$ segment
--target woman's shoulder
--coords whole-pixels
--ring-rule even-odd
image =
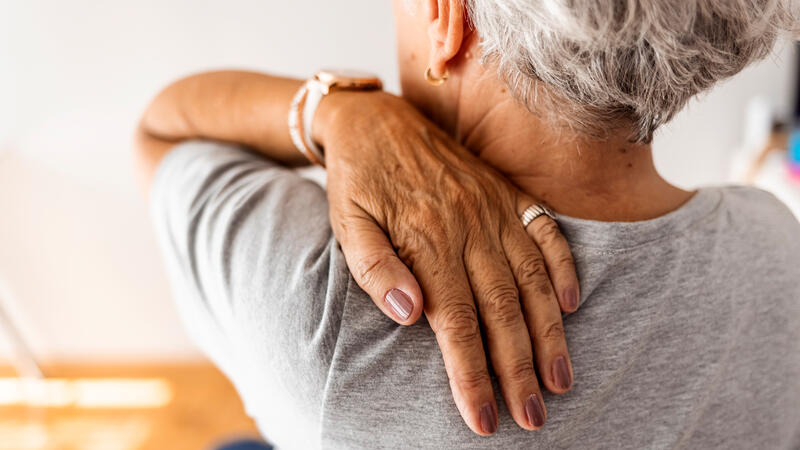
[[[786,205],[772,193],[754,186],[738,185],[726,185],[704,188],[704,190],[711,190],[720,192],[724,200],[729,208],[740,209],[742,214],[754,218],[755,214],[759,214],[761,218],[791,225],[798,225],[798,220]]]
[[[800,221],[785,204],[772,193],[752,186],[725,186],[713,188],[721,193],[721,200],[718,213],[720,238],[724,240],[721,247],[725,252],[729,261],[741,259],[744,265],[776,274],[782,273],[790,267],[800,266]]]
[[[800,223],[789,208],[771,192],[753,186],[729,185],[704,189],[719,191],[722,200],[721,205],[724,213],[737,230],[744,233],[749,233],[751,238],[761,237],[768,241],[777,239],[787,245],[786,238],[795,245],[800,246]]]

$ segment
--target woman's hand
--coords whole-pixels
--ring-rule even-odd
[[[572,378],[559,310],[570,312],[577,308],[578,286],[569,249],[554,222],[546,217],[535,219],[525,234],[518,217],[534,200],[517,191],[510,183],[444,134],[401,99],[381,92],[338,92],[326,96],[317,110],[313,131],[326,150],[331,221],[355,279],[385,313],[403,325],[416,322],[424,309],[441,348],[456,403],[470,428],[483,435],[496,429],[496,409],[481,340],[480,323],[484,325],[491,363],[500,381],[506,403],[516,421],[525,428],[537,428],[545,416],[533,363],[533,353],[544,385],[553,392],[568,391]],[[222,71],[194,75],[171,84],[154,99],[141,120],[138,136],[143,173],[150,178],[162,156],[176,143],[191,138],[215,139],[248,145],[270,159],[289,166],[305,162],[288,135],[286,121],[291,101],[303,81],[250,72]]]
[[[384,313],[402,325],[414,324],[424,310],[440,346],[457,407],[472,430],[481,435],[493,434],[497,425],[497,412],[482,344],[480,323],[484,327],[490,360],[500,383],[506,404],[518,424],[527,430],[541,427],[546,415],[533,361],[545,386],[552,392],[563,393],[570,389],[573,379],[560,313],[576,311],[578,304],[578,283],[569,247],[554,221],[544,216],[533,221],[525,232],[518,216],[536,201],[516,189],[511,183],[441,131],[402,99],[382,92],[362,93],[339,92],[330,95],[320,106],[313,133],[325,147],[331,222],[354,278]]]

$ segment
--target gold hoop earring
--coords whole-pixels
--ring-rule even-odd
[[[447,80],[449,76],[449,69],[446,69],[444,74],[439,78],[434,77],[431,73],[431,67],[429,66],[424,73],[424,77],[426,81],[430,84],[434,86],[439,86],[443,84]]]

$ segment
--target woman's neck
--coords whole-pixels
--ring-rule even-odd
[[[460,99],[459,105],[492,105],[491,107],[470,109],[460,108],[455,125],[455,134],[464,145],[501,172],[524,191],[550,205],[559,213],[575,217],[605,221],[634,221],[655,218],[678,208],[692,197],[693,193],[679,189],[665,181],[654,168],[651,145],[630,143],[623,134],[604,140],[593,140],[577,136],[569,130],[562,130],[547,124],[511,98],[504,88],[497,89],[494,95],[488,94],[483,86],[483,99]],[[476,90],[471,88],[469,95],[474,97]]]

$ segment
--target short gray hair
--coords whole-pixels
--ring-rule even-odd
[[[606,137],[610,131],[633,126],[632,142],[650,142],[654,131],[673,117],[692,97],[770,53],[777,37],[783,31],[796,32],[795,14],[791,0],[464,0],[472,22],[480,37],[483,59],[498,62],[499,73],[514,95],[534,113],[549,112],[560,123],[595,137]]]

